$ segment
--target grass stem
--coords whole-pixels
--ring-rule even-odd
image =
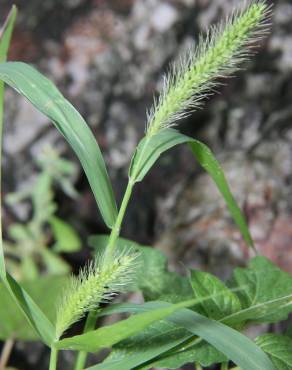
[[[15,340],[11,338],[10,338],[5,341],[1,354],[0,361],[0,370],[5,369],[7,366]]]
[[[98,311],[96,310],[89,312],[89,313],[86,320],[84,329],[84,333],[94,330],[96,322],[97,317],[98,315]],[[74,370],[83,370],[86,364],[87,356],[87,352],[83,351],[79,351],[76,360]]]
[[[56,348],[52,347],[51,346],[50,362],[49,366],[49,370],[57,370],[57,364],[58,350]]]
[[[134,182],[130,179],[128,182],[127,186],[118,214],[115,224],[110,235],[109,242],[106,249],[104,263],[106,267],[107,264],[111,260],[116,244],[116,242],[120,234],[120,231],[126,210],[128,204],[131,196],[134,184]]]

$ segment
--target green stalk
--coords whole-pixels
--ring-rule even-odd
[[[109,242],[105,251],[104,261],[104,265],[107,266],[111,261],[116,244],[116,242],[120,234],[121,227],[125,214],[132,192],[135,182],[129,179],[123,198],[118,214],[116,221],[113,227],[110,235]],[[84,329],[84,333],[88,331],[93,330],[95,326],[97,315],[97,311],[93,311],[88,314]],[[83,370],[86,362],[87,356],[87,352],[80,351],[77,356],[75,364],[74,370]]]
[[[50,359],[49,370],[57,370],[57,362],[58,350],[56,348],[52,347],[51,348],[51,352]]]
[[[199,363],[195,363],[195,370],[203,370],[200,364]]]
[[[96,321],[98,314],[98,310],[89,312],[88,316],[87,317],[84,329],[84,333],[94,330],[96,322]],[[83,370],[86,364],[87,354],[87,352],[83,351],[79,351],[76,360],[74,370]]]
[[[229,369],[228,364],[228,362],[223,363],[221,364],[221,368],[219,369],[224,370],[228,370]]]
[[[108,262],[109,263],[113,255],[113,252],[115,248],[116,244],[116,242],[120,234],[120,232],[121,226],[123,221],[127,206],[129,202],[135,182],[130,179],[129,179],[120,208],[118,214],[115,224],[112,229],[107,247],[105,252],[105,256],[104,263],[106,266]]]

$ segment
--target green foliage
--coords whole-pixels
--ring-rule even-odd
[[[208,173],[215,183],[218,189],[222,195],[227,205],[245,240],[249,246],[253,247],[253,242],[251,237],[245,220],[231,192],[221,167],[209,148],[204,144],[199,141],[185,135],[184,135],[173,129],[165,128],[153,136],[146,136],[139,144],[133,157],[129,172],[130,179],[134,182],[142,181],[144,177],[162,153],[179,144],[188,143],[196,159],[199,163]]]
[[[258,369],[275,369],[267,358],[251,340],[238,332],[216,321],[207,318],[195,312],[188,309],[182,309],[167,318],[170,322],[181,328],[185,329],[194,335],[198,335],[206,340],[240,366],[243,370]],[[135,361],[135,353],[142,351],[148,352],[147,343],[151,348],[159,346],[161,344],[165,344],[163,340],[157,335],[156,339],[149,341],[145,338],[141,341],[133,340],[134,345],[129,344],[126,340],[123,346],[119,346],[120,360],[115,352],[109,363],[105,368],[109,369],[118,369],[118,368],[126,370],[128,364],[128,359],[132,357],[132,361]],[[167,329],[163,334],[166,341],[168,342],[173,338],[168,335]],[[163,307],[170,304],[155,302],[151,304],[156,306],[160,305]],[[131,362],[131,368],[140,365],[137,363]],[[96,366],[91,369],[99,369],[105,367]],[[143,306],[140,305],[138,310],[143,310]],[[129,306],[126,306],[126,311],[129,311]],[[248,358],[245,353],[249,354]],[[150,364],[147,368],[151,368]],[[136,307],[135,312],[138,312]],[[143,336],[143,333],[138,334]]]
[[[22,311],[22,312],[32,327],[46,345],[50,346],[54,340],[54,334],[55,330],[53,325],[51,322],[41,309],[23,287],[17,283],[9,273],[6,273],[6,278],[3,282],[5,286],[10,293],[15,302]]]
[[[0,64],[6,61],[8,51],[12,34],[17,13],[17,10],[15,6],[13,6],[9,14],[3,27],[0,32]],[[2,141],[3,117],[4,95],[4,82],[0,80],[0,163],[2,163]],[[0,276],[1,278],[5,277],[5,267],[3,247],[2,238],[2,232],[1,209],[1,199],[0,201]],[[2,179],[1,174],[1,168],[0,171],[0,191],[1,189],[1,183]]]
[[[78,157],[83,167],[87,177],[101,213],[107,226],[111,227],[115,222],[117,211],[112,189],[107,173],[103,158],[98,145],[91,131],[81,116],[70,103],[66,100],[53,83],[29,65],[19,62],[9,62],[0,64],[0,79],[5,82],[30,101],[36,108],[50,119],[68,142]]]
[[[200,312],[212,319],[228,325],[239,330],[244,329],[249,323],[249,318],[256,322],[269,323],[271,315],[277,312],[278,318],[283,320],[292,309],[292,277],[278,268],[264,257],[256,257],[250,261],[249,267],[242,269],[236,269],[233,274],[232,282],[239,272],[250,275],[255,271],[259,271],[255,280],[251,278],[249,282],[244,281],[243,285],[237,284],[232,291],[226,286],[233,286],[228,281],[226,285],[213,275],[205,272],[191,271],[189,277],[182,278],[187,282],[190,278],[196,297],[203,300],[192,309]],[[107,361],[111,366],[115,363],[117,367],[127,362],[131,353],[144,354],[149,366],[144,369],[154,367],[177,368],[188,362],[197,362],[204,366],[209,366],[226,360],[226,358],[216,346],[212,346],[198,337],[190,337],[187,328],[183,331],[181,325],[164,321],[155,323],[137,335],[117,345]],[[266,288],[264,292],[261,286],[257,288],[262,291],[262,297],[260,305],[256,300],[246,307],[242,297],[252,289],[256,279],[260,281],[273,274],[273,279],[278,282],[276,290],[271,294],[271,289]],[[100,314],[110,314],[120,312],[140,312],[143,306],[123,305],[114,306]],[[159,269],[154,277],[147,276],[148,283],[154,285],[159,279],[164,280],[164,275],[170,274],[164,268]],[[181,289],[171,284],[173,296],[179,301]],[[157,354],[157,348],[161,346],[167,346],[169,351],[164,354]],[[165,296],[165,291],[162,285],[160,294],[156,291],[158,300]],[[180,337],[184,339],[181,345],[176,344]],[[119,242],[123,245],[128,242],[123,239]],[[154,251],[148,248],[152,259]],[[157,261],[160,253],[156,249]],[[103,365],[99,365],[98,369],[103,369]],[[160,360],[154,358],[160,355]],[[180,299],[184,299],[183,292]],[[94,238],[96,242],[99,238]]]
[[[256,338],[256,342],[259,346],[261,348],[270,356],[272,361],[278,370],[292,370],[292,339],[286,336],[279,335],[275,334],[266,334]]]
[[[195,297],[201,298],[209,296],[213,296],[213,298],[201,303],[198,308],[205,316],[210,317],[216,320],[221,320],[225,315],[230,315],[241,310],[241,304],[239,299],[234,292],[230,290],[217,278],[213,275],[205,272],[199,271],[191,271],[190,278],[191,283],[194,293]]]
[[[56,345],[57,348],[66,349],[83,350],[91,352],[95,352],[104,348],[109,347],[133,335],[138,333],[154,322],[165,318],[183,307],[193,306],[197,300],[193,300],[183,302],[173,305],[162,305],[162,309],[158,303],[156,309],[149,309],[144,312],[134,315],[125,320],[122,320],[116,323],[84,334],[59,341]]]
[[[291,275],[281,270],[270,261],[263,257],[257,257],[250,261],[248,270],[239,268],[235,270],[231,281],[229,285],[233,288],[245,287],[246,288],[237,292],[242,305],[243,309],[237,313],[231,315],[225,319],[229,323],[241,321],[245,321],[257,323],[270,323],[285,320],[292,307],[292,279]]]
[[[130,240],[119,238],[116,245],[117,251],[123,251],[126,247],[131,249],[132,252],[137,254],[136,262],[141,268],[136,269],[135,278],[132,286],[132,290],[141,289],[146,300],[153,300],[162,298],[172,302],[178,302],[183,299],[184,300],[191,299],[193,296],[191,286],[188,280],[176,273],[167,271],[167,260],[165,256],[157,250],[146,246],[142,246]],[[94,235],[89,238],[89,245],[95,249],[95,254],[98,255],[104,251],[109,241],[109,236],[105,235]],[[179,296],[175,296],[176,292],[179,292]]]
[[[1,298],[0,313],[0,339],[5,340],[12,337],[19,340],[39,340],[39,337],[33,329],[24,318],[23,314],[13,300],[6,287],[0,283],[0,294]],[[67,282],[68,278],[64,276],[49,276],[45,277],[41,277],[35,280],[23,282],[23,287],[35,302],[37,302],[40,308],[52,323],[54,323],[56,318],[55,305],[56,307],[56,301],[64,286]]]
[[[222,169],[210,150],[206,145],[171,128],[191,108],[196,108],[206,93],[213,88],[217,78],[231,74],[249,53],[256,38],[265,34],[265,22],[269,9],[264,0],[256,0],[228,20],[224,25],[212,30],[205,41],[200,41],[199,46],[183,59],[180,66],[174,66],[161,94],[148,115],[147,129],[133,156],[129,171],[129,181],[118,212],[111,185],[100,149],[85,121],[50,81],[30,66],[19,62],[0,63],[0,78],[29,100],[36,108],[50,119],[75,151],[86,174],[104,221],[112,230],[110,235],[94,236],[89,241],[96,251],[97,257],[84,268],[77,277],[72,277],[67,281],[63,277],[43,279],[38,277],[38,271],[33,259],[23,255],[21,261],[24,275],[37,279],[21,286],[6,270],[1,245],[0,256],[1,296],[4,302],[0,308],[0,338],[6,339],[12,336],[22,339],[34,339],[38,337],[51,348],[50,370],[56,370],[58,349],[72,349],[81,351],[77,358],[75,370],[82,370],[85,366],[87,352],[113,347],[111,352],[104,362],[89,369],[149,369],[155,367],[177,368],[189,362],[206,366],[231,360],[243,370],[270,370],[291,368],[291,337],[268,334],[253,341],[240,332],[251,323],[259,324],[283,321],[292,310],[292,277],[278,268],[263,256],[251,260],[248,267],[235,270],[230,280],[225,283],[207,272],[189,271],[185,277],[168,271],[166,258],[158,251],[118,237],[134,185],[142,180],[163,153],[176,145],[188,144],[198,162],[212,178],[225,201],[247,244],[253,245],[246,222],[230,190]],[[15,246],[7,246],[5,250],[9,252],[17,245],[21,253],[37,246],[50,273],[62,272],[61,261],[54,252],[77,250],[81,244],[75,231],[55,215],[56,207],[53,201],[52,182],[56,180],[67,194],[75,198],[76,193],[68,180],[72,171],[72,164],[53,155],[37,159],[43,170],[32,192],[14,195],[14,202],[31,196],[34,211],[32,219],[27,225],[14,224],[9,231]],[[100,303],[107,302],[124,289],[142,292],[146,304],[121,304],[103,308]],[[16,12],[13,8],[0,39],[0,62],[5,61]],[[99,316],[126,313],[130,316],[113,324],[94,329],[96,309]],[[62,339],[60,335],[89,312],[84,334]],[[41,247],[47,245],[42,231],[45,224],[50,224],[56,242],[51,251]],[[3,82],[0,84],[0,122],[2,122]],[[30,326],[19,326],[25,316]],[[57,310],[51,310],[56,303]]]
[[[68,252],[66,253],[76,252],[80,250],[81,246],[81,242],[79,237],[74,228],[59,218],[55,216],[50,218],[49,222],[52,228],[52,231],[56,242],[53,247],[53,250],[58,253],[63,252],[63,253]]]
[[[76,173],[76,169],[73,163],[60,157],[57,151],[47,147],[37,162],[41,168],[41,172],[37,176],[33,185],[16,192],[8,194],[5,199],[6,203],[10,205],[18,206],[30,200],[32,207],[32,214],[30,219],[26,224],[12,223],[8,230],[10,241],[4,241],[4,249],[6,260],[7,270],[19,280],[34,279],[45,272],[49,274],[64,274],[70,272],[70,266],[57,254],[63,252],[75,252],[81,249],[81,242],[77,233],[69,224],[63,221],[56,216],[57,206],[54,201],[54,184],[58,185],[70,196],[76,197],[77,193],[71,183],[71,177]],[[53,237],[55,241],[53,248],[48,248],[50,242]],[[52,228],[47,228],[49,224]]]

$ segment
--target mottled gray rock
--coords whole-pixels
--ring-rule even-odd
[[[247,257],[253,255],[252,251],[247,249],[237,228],[233,223],[225,204],[208,175],[204,173],[198,177],[190,178],[171,191],[166,199],[161,200],[158,205],[159,219],[157,226],[160,236],[156,245],[167,253],[174,267],[179,268],[179,262],[188,267],[203,269],[207,269],[223,277],[228,276],[233,268],[239,264],[245,264]],[[288,271],[292,272],[292,244],[291,189],[286,185],[291,181],[292,167],[292,159],[291,142],[285,143],[280,139],[260,144],[250,157],[246,158],[245,152],[230,152],[226,154],[222,153],[221,162],[236,198],[245,212],[256,247],[260,252],[273,260]]]

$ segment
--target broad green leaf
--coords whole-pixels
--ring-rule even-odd
[[[286,336],[279,335],[275,334],[267,334],[257,337],[255,341],[259,347],[269,355],[276,368],[279,370],[292,370],[292,339]]]
[[[249,339],[240,333],[220,323],[205,317],[186,308],[177,311],[166,318],[167,321],[172,323],[179,327],[187,330],[194,335],[204,339],[225,355],[244,370],[276,370],[271,362],[264,352]],[[97,365],[88,369],[93,370],[107,369],[110,370],[126,370],[142,364],[141,359],[142,354],[138,351],[137,363],[134,362],[135,358],[132,348],[127,346],[126,340],[120,360],[116,357],[108,362],[107,361],[100,365]],[[166,307],[170,304],[159,302],[151,302],[134,308],[134,312],[146,310],[155,307]],[[150,359],[147,351],[148,357],[146,355],[143,362],[148,362]],[[129,368],[128,358],[131,354],[131,365]],[[129,305],[125,305],[125,311],[130,311]],[[122,305],[120,305],[118,312],[122,312]],[[121,345],[118,346],[121,350]]]
[[[193,290],[196,298],[203,298],[209,296],[213,297],[205,301],[199,304],[199,305],[205,316],[217,320],[221,319],[226,316],[238,312],[241,308],[241,304],[239,298],[218,279],[218,278],[211,274],[206,272],[192,270],[190,273],[190,279]]]
[[[117,209],[111,185],[100,149],[91,131],[85,121],[73,106],[66,100],[53,83],[29,65],[19,62],[8,62],[0,65],[0,79],[12,87],[18,92],[29,100],[36,108],[50,119],[72,147],[79,159],[85,172],[104,220],[108,227],[112,227],[115,221],[117,214]]]
[[[59,252],[75,252],[80,250],[81,246],[81,241],[77,233],[72,226],[55,216],[50,218],[49,222],[51,226],[56,242],[54,246],[54,251]]]
[[[193,297],[192,290],[188,279],[172,272],[167,272],[167,259],[160,251],[152,247],[142,246],[135,242],[122,238],[118,238],[116,246],[117,249],[131,248],[134,252],[138,252],[139,256],[137,262],[142,267],[137,272],[135,276],[135,286],[133,286],[134,291],[138,289],[142,291],[145,299],[150,300],[161,299],[169,301],[173,303],[180,301],[189,299]],[[107,246],[109,237],[108,235],[95,235],[90,237],[88,243],[92,247],[99,253]],[[176,295],[178,299],[174,299]],[[170,300],[170,296],[173,298]]]
[[[21,309],[15,303],[12,296],[8,291],[4,284],[0,284],[0,294],[1,298],[0,311],[0,339],[4,340],[11,337],[21,340],[39,340],[39,336],[26,319]],[[23,287],[33,300],[38,303],[41,309],[51,322],[55,322],[56,306],[56,302],[67,281],[67,276],[57,276],[51,277],[40,277],[39,279],[31,281],[23,282]]]
[[[57,349],[67,349],[91,352],[95,352],[103,348],[111,347],[113,345],[129,337],[138,333],[154,322],[162,319],[172,314],[183,307],[188,307],[193,305],[198,301],[192,300],[173,305],[169,305],[135,315],[131,316],[127,319],[118,322],[108,326],[103,327],[93,331],[87,332],[87,333],[58,341],[55,345]]]
[[[17,7],[13,6],[8,16],[4,25],[0,31],[0,63],[5,62],[6,60],[12,34],[17,13]],[[2,159],[2,139],[3,117],[4,95],[4,83],[0,80],[0,163],[2,162],[1,157]],[[1,209],[0,211],[0,278],[5,278],[5,267],[3,247],[2,236],[2,230]],[[1,192],[1,168],[0,170],[0,194]],[[0,209],[1,207],[1,200],[0,202]]]
[[[265,257],[256,257],[250,261],[248,268],[239,268],[235,269],[232,279],[229,285],[233,288],[245,288],[238,291],[237,294],[241,302],[242,310],[229,316],[224,322],[230,324],[246,320],[259,323],[271,323],[286,319],[289,313],[292,312],[292,276],[280,269]]]
[[[221,318],[220,322],[230,325],[241,327],[247,320],[255,320],[268,314],[278,312],[282,312],[290,307],[290,311],[292,310],[291,303],[292,297],[292,293],[285,296],[280,296],[283,292],[291,290],[290,278],[287,279],[287,275],[277,268],[269,261],[262,257],[257,257],[249,264],[260,263],[256,260],[263,260],[264,270],[260,272],[267,275],[271,269],[275,272],[275,267],[279,281],[278,287],[280,294],[275,296],[271,299],[266,299],[259,303],[256,301],[251,306],[242,308],[235,312],[236,303],[231,310],[226,310],[227,316]],[[224,357],[218,350],[211,348],[209,344],[201,340],[198,345],[189,346],[184,343],[180,345],[168,355],[160,355],[160,361],[150,361],[151,367],[171,368],[171,363],[173,363],[173,368],[178,368],[185,363],[192,362],[200,362],[202,366],[208,366],[222,361]],[[210,275],[211,285],[208,278],[204,283],[204,277],[209,276],[204,273],[199,273],[200,277],[197,282],[202,282],[203,295],[205,286],[212,292],[213,283],[219,292],[225,292],[226,287],[222,288],[218,279]],[[153,338],[155,337],[160,344],[165,341],[169,344],[167,337],[162,331],[160,336],[156,333],[159,328],[160,322],[152,325],[145,335],[151,336],[150,329],[153,330]],[[138,341],[135,345],[135,338],[134,336],[128,351],[151,351],[151,343],[147,348],[145,344],[142,348]],[[241,285],[235,285],[235,291],[230,292],[233,294],[246,294],[248,285],[246,281]],[[118,354],[128,356],[122,346],[118,344],[115,348],[113,355],[118,356]],[[111,306],[103,312],[107,314],[118,312],[119,306]],[[226,308],[230,307],[230,299],[227,292],[227,303],[222,302],[223,307],[226,303]],[[202,306],[213,300],[210,296],[210,299],[200,303]],[[209,310],[209,314],[216,317],[217,313]],[[218,295],[214,300],[217,301],[221,300],[222,296]],[[252,278],[250,282],[252,289],[254,282]],[[228,311],[231,312],[234,308],[234,312],[228,315]],[[250,267],[242,270],[250,271]],[[204,354],[210,354],[206,358]],[[176,332],[174,327],[173,333]],[[201,360],[205,357],[205,361]]]
[[[264,258],[257,257],[251,261],[251,265],[256,264],[259,259],[264,261],[261,261],[265,267],[265,269],[260,271],[262,275],[269,275],[272,268],[274,274],[276,268],[279,281],[278,287],[278,296],[276,293],[273,297],[268,289],[268,286],[265,288],[269,295],[262,299],[260,304],[256,299],[249,307],[244,307],[241,309],[230,314],[229,316],[221,317],[220,322],[240,328],[249,321],[262,322],[271,322],[271,315],[272,317],[272,321],[275,321],[286,318],[288,312],[292,312],[292,303],[291,280],[285,272],[283,272],[277,268],[270,262]],[[217,361],[211,362],[201,362],[199,356],[202,351],[208,352],[208,344],[202,342],[199,349],[195,346],[182,351],[183,346],[179,346],[178,350],[166,359],[152,364],[153,366],[169,368],[169,364],[173,361],[174,367],[178,367],[187,362],[200,362],[202,366],[209,366],[216,362],[220,362],[221,358],[219,354],[216,359],[216,352],[210,352],[214,355],[205,358],[211,361],[215,359]],[[252,289],[256,279],[252,279],[245,285],[238,285],[234,293],[244,295],[249,292],[250,288]],[[201,307],[206,305],[211,301],[211,297],[209,301],[200,302]],[[217,317],[212,311],[208,311],[211,318]],[[223,297],[219,295],[213,300],[220,301]],[[257,287],[259,292],[263,287],[260,283]],[[282,296],[282,295],[290,291],[290,294]],[[262,280],[262,278],[258,278],[258,282]],[[250,269],[244,269],[248,272]],[[230,302],[228,298],[226,302]],[[224,302],[222,302],[222,306],[224,306]]]
[[[194,155],[199,163],[208,173],[215,183],[218,189],[222,195],[227,205],[234,220],[238,226],[246,242],[249,246],[253,247],[253,242],[246,223],[245,219],[232,194],[229,187],[223,171],[220,165],[208,147],[199,141],[180,133],[176,130],[168,128],[162,130],[157,134],[151,137],[146,137],[141,140],[132,159],[129,174],[130,179],[135,182],[142,181],[145,175],[146,175],[162,153],[179,144],[185,143],[189,145]]]

